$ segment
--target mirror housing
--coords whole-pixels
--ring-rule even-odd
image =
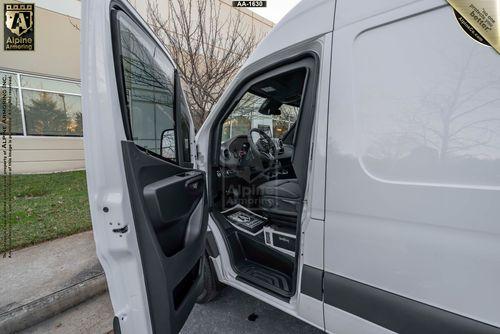
[[[167,159],[176,160],[176,146],[175,129],[167,129],[162,132],[161,137],[160,148],[161,156],[162,156]]]
[[[282,105],[282,103],[271,98],[267,98],[262,104],[260,108],[259,109],[259,113],[260,113],[264,115],[281,115],[281,110],[279,109]]]

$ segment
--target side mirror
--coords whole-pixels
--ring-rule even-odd
[[[162,132],[161,139],[160,148],[161,156],[172,160],[176,160],[176,149],[175,130],[173,129],[167,129]]]

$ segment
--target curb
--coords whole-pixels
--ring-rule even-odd
[[[104,293],[107,289],[106,281],[104,272],[81,282],[14,309],[0,315],[0,333],[11,333],[23,330],[54,316],[87,300],[97,295]]]

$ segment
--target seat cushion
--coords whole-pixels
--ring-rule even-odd
[[[301,197],[302,191],[297,179],[279,179],[266,182],[260,185],[257,189],[259,195],[264,196],[275,196],[283,198],[299,200]]]
[[[263,183],[257,189],[259,196],[259,206],[263,213],[267,215],[274,223],[287,225],[296,224],[298,213],[302,204],[302,190],[296,179],[282,179],[280,180],[274,180]]]

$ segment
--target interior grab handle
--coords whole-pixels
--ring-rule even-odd
[[[185,187],[190,190],[197,191],[203,186],[204,180],[203,175],[201,174],[197,176],[190,179],[185,182]]]

